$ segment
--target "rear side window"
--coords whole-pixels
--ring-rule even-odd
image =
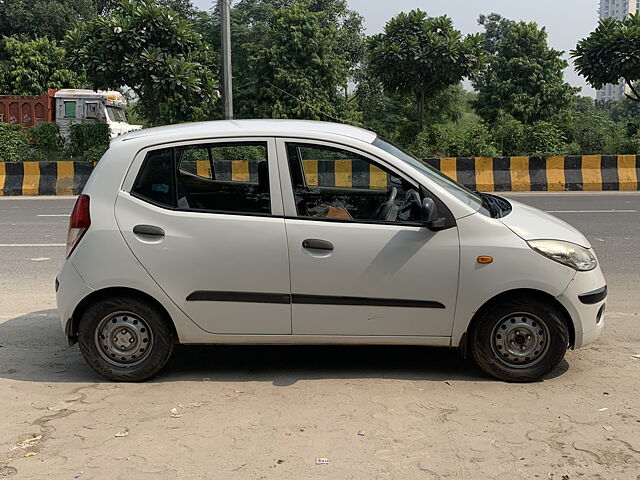
[[[193,211],[217,213],[231,213],[267,215],[271,213],[270,191],[267,146],[265,142],[243,142],[193,145],[156,150],[148,153],[134,183],[131,193],[135,196],[160,206],[186,211]]]
[[[193,210],[215,212],[228,212],[248,214],[271,214],[267,143],[251,142],[235,144],[228,143],[185,146],[175,148],[175,155],[177,170],[177,205],[179,210]]]
[[[173,149],[169,148],[158,150],[148,153],[132,189],[132,193],[161,206],[175,207],[175,199],[173,183]]]

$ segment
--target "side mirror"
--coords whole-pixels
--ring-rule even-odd
[[[429,229],[438,230],[444,228],[444,218],[440,218],[438,214],[437,207],[434,201],[430,198],[423,198],[421,206],[421,215],[422,221],[424,221]]]

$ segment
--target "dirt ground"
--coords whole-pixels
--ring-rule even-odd
[[[408,347],[179,347],[165,372],[153,382],[138,384],[105,383],[86,367],[76,347],[67,348],[54,310],[44,310],[0,323],[0,403],[4,412],[0,434],[0,477],[125,480],[162,479],[408,478],[441,479],[640,479],[640,360],[631,357],[639,352],[640,329],[635,315],[610,316],[605,336],[599,343],[567,355],[567,360],[544,382],[524,385],[506,384],[485,377],[472,363],[463,361],[454,350]],[[330,460],[328,464],[315,464],[320,457]]]

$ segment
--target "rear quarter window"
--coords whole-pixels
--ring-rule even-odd
[[[135,195],[162,206],[175,207],[175,202],[173,174],[173,152],[171,148],[149,152],[146,157],[139,172],[131,192]]]

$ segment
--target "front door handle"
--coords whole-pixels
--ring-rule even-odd
[[[306,249],[321,250],[330,251],[334,250],[334,245],[330,242],[325,240],[315,239],[307,239],[302,242],[302,247]]]
[[[165,231],[161,228],[156,226],[148,225],[136,225],[133,229],[133,233],[137,235],[147,236],[160,237],[165,237]]]

